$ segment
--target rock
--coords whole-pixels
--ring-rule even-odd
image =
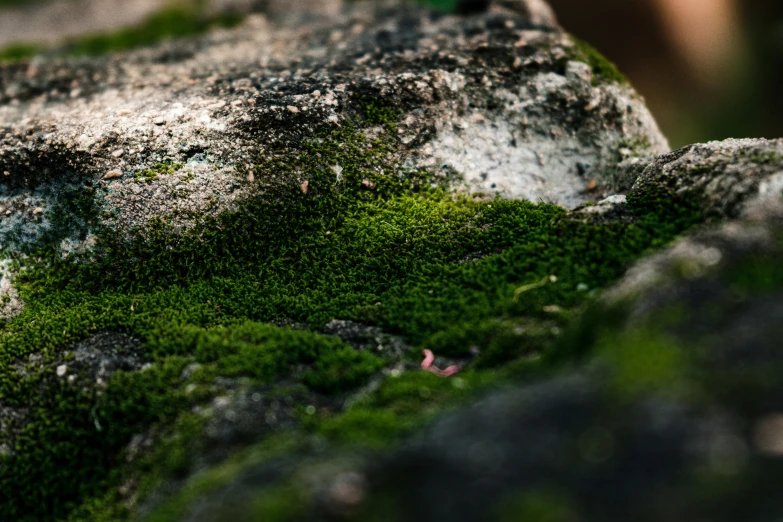
[[[709,513],[712,520],[732,520],[740,513],[759,521],[783,514],[783,503],[769,499],[764,484],[781,473],[779,412],[783,399],[783,386],[776,373],[783,363],[777,344],[783,336],[783,283],[777,267],[783,258],[783,195],[757,188],[774,177],[783,163],[776,155],[780,143],[761,140],[732,140],[696,146],[680,153],[683,161],[667,156],[652,163],[635,187],[637,191],[649,184],[709,191],[703,201],[708,212],[743,212],[749,202],[763,200],[765,212],[700,231],[639,263],[603,298],[604,313],[589,315],[581,350],[594,351],[592,368],[490,397],[457,414],[447,416],[395,456],[380,465],[370,465],[370,490],[399,499],[397,520],[485,520],[494,512],[518,516],[530,509],[544,510],[577,520],[644,520],[697,519]],[[736,484],[749,481],[753,487],[720,489],[713,480]],[[728,197],[735,194],[734,201],[717,198],[717,186]],[[623,380],[633,378],[639,386],[636,393]],[[422,497],[442,499],[438,502],[423,502]],[[644,370],[645,360],[657,367]],[[691,173],[705,165],[698,178]],[[716,183],[704,183],[702,175]],[[626,364],[639,364],[633,371]]]
[[[12,263],[7,259],[0,262],[0,317],[11,317],[20,313],[25,306],[19,297],[18,291],[13,287],[13,280],[15,273]]]
[[[740,217],[767,200],[778,201],[783,191],[783,174],[780,167],[783,156],[783,140],[743,139],[732,139],[727,141],[693,145],[652,160],[635,182],[629,194],[629,198],[644,199],[659,197],[670,198],[698,208],[703,215],[713,218],[733,218]]]

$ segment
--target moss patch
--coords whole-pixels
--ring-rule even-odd
[[[31,43],[17,43],[0,48],[0,63],[5,62],[13,62],[25,60],[37,55],[43,51],[43,48],[39,45]]]
[[[112,32],[102,33],[75,38],[65,45],[66,54],[93,56],[128,50],[153,44],[165,39],[186,37],[202,34],[212,28],[217,27],[229,28],[238,25],[243,19],[242,15],[232,14],[226,14],[215,17],[208,17],[198,9],[179,7],[173,7],[162,10],[151,16],[140,25]]]
[[[141,171],[135,174],[133,179],[135,182],[139,182],[143,181],[147,183],[151,183],[156,180],[159,179],[160,175],[171,175],[182,168],[184,164],[172,164],[160,163],[151,168],[144,171]]]
[[[596,86],[602,83],[617,83],[621,85],[628,85],[629,83],[625,77],[613,63],[608,60],[599,52],[589,44],[573,36],[571,38],[574,44],[574,59],[585,62],[592,67],[593,76],[593,84]]]
[[[213,217],[195,216],[196,227],[183,232],[175,226],[178,216],[158,220],[128,238],[97,228],[97,245],[92,252],[61,258],[55,242],[43,242],[26,262],[34,264],[17,279],[26,310],[6,324],[0,342],[0,395],[5,405],[25,412],[17,426],[0,436],[13,447],[13,454],[0,457],[0,519],[29,520],[87,512],[127,516],[127,494],[120,491],[129,478],[149,484],[192,469],[190,444],[198,444],[198,422],[181,413],[213,399],[226,379],[243,379],[249,385],[268,385],[284,381],[325,397],[346,397],[384,368],[416,360],[425,345],[468,364],[476,353],[475,368],[447,381],[418,371],[382,381],[381,387],[345,413],[302,408],[300,429],[335,443],[385,445],[449,405],[460,401],[504,372],[518,375],[535,366],[561,330],[639,255],[668,241],[694,223],[693,217],[660,204],[634,206],[631,220],[598,223],[569,217],[561,207],[522,201],[476,200],[439,189],[448,182],[423,171],[406,171],[399,166],[393,110],[371,103],[356,122],[316,129],[294,155],[283,143],[258,158],[254,176],[264,194],[233,212]],[[104,388],[79,375],[73,383],[55,374],[64,350],[97,332],[122,332],[141,339],[152,366],[144,371],[115,373]],[[336,338],[318,333],[333,318],[375,325],[404,338],[417,350],[404,355],[359,351]],[[170,458],[127,463],[130,440],[154,426]],[[380,124],[386,133],[369,139],[361,128]],[[150,170],[152,177],[178,167],[167,164]],[[183,371],[193,362],[203,365],[185,379]],[[41,361],[21,369],[32,354]],[[298,324],[309,332],[274,325]]]

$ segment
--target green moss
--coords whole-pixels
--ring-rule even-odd
[[[13,62],[25,60],[33,57],[43,52],[43,48],[39,45],[32,43],[16,43],[0,48],[0,63],[5,62]]]
[[[625,149],[629,149],[632,153],[631,157],[640,157],[644,156],[646,157],[650,156],[650,150],[652,146],[649,136],[643,136],[633,140],[624,140],[619,143],[618,150]],[[625,157],[621,157],[621,159],[625,159]]]
[[[754,163],[762,165],[771,164],[779,164],[783,162],[783,154],[780,153],[773,150],[761,151],[751,151],[743,149],[738,152],[738,157],[743,158],[747,158]]]
[[[573,58],[585,62],[591,66],[593,74],[593,85],[597,86],[603,83],[615,83],[628,86],[629,82],[613,63],[608,60],[599,52],[589,44],[577,38],[572,36],[571,39],[574,44],[574,54]]]
[[[196,226],[183,232],[163,218],[125,238],[97,227],[98,244],[92,252],[61,258],[55,241],[43,245],[28,262],[35,261],[17,280],[26,310],[6,323],[0,342],[0,395],[7,406],[29,410],[29,421],[14,441],[15,457],[0,457],[0,518],[18,520],[65,517],[75,509],[120,513],[120,487],[128,476],[161,477],[188,472],[198,429],[181,413],[213,397],[216,378],[243,378],[259,385],[287,381],[327,395],[351,393],[399,357],[357,350],[336,338],[316,333],[331,319],[347,319],[377,326],[402,337],[416,349],[402,359],[417,359],[424,345],[469,363],[472,347],[481,352],[473,370],[466,368],[457,378],[443,379],[419,370],[381,381],[380,388],[339,416],[328,412],[303,413],[302,429],[337,444],[386,445],[501,375],[520,375],[539,365],[538,355],[551,352],[553,338],[595,298],[583,288],[602,289],[617,279],[634,259],[653,247],[666,243],[696,221],[686,213],[662,222],[672,210],[663,199],[652,205],[637,204],[633,221],[598,223],[568,218],[563,208],[521,201],[479,201],[430,187],[449,183],[427,172],[402,170],[398,163],[396,132],[369,140],[355,124],[320,128],[295,151],[283,144],[271,146],[257,162],[255,180],[266,194],[220,216],[192,216]],[[101,331],[123,332],[142,339],[153,367],[141,372],[115,374],[103,391],[68,385],[53,374],[60,353],[75,343]],[[124,451],[132,437],[156,425],[170,458],[124,466]],[[15,366],[34,352],[44,355],[44,369],[21,377]],[[358,116],[390,126],[393,113],[375,108]],[[181,378],[183,368],[195,361],[204,366],[187,381]],[[165,165],[151,169],[155,175],[174,171],[181,166]],[[309,330],[282,328],[271,323],[298,323]]]
[[[124,51],[153,44],[165,39],[174,38],[181,38],[201,34],[214,27],[232,27],[238,25],[242,20],[241,15],[231,14],[226,14],[215,17],[207,17],[200,9],[180,7],[171,7],[163,10],[151,16],[139,26],[122,29],[117,31],[84,36],[73,39],[66,45],[65,50],[68,54],[93,56],[114,52]]]
[[[627,401],[651,392],[662,392],[669,394],[681,395],[692,392],[690,380],[693,375],[690,369],[692,361],[687,351],[674,339],[666,335],[658,328],[640,328],[619,334],[615,332],[606,335],[600,339],[594,349],[597,356],[611,370],[613,393]]]
[[[160,175],[171,175],[184,167],[184,164],[174,163],[159,163],[153,167],[144,171],[141,171],[135,174],[133,178],[135,182],[139,182],[143,181],[147,183],[151,183],[159,178]]]
[[[394,108],[390,107],[380,100],[369,100],[364,97],[362,107],[365,119],[367,123],[374,124],[388,125],[391,131],[396,130],[395,122],[399,119],[399,113]]]
[[[500,365],[522,357],[539,355],[556,337],[560,329],[556,326],[560,321],[533,320],[525,319],[507,320],[489,319],[477,323],[466,321],[445,328],[428,337],[422,346],[442,355],[450,355],[464,358],[473,354],[477,355],[476,363],[477,367],[491,367]]]
[[[265,324],[244,321],[235,325],[214,327],[206,329],[189,325],[158,330],[149,336],[149,347],[151,351],[159,350],[165,355],[172,353],[192,354],[198,363],[215,365],[214,371],[216,375],[231,377],[245,376],[253,378],[259,382],[271,382],[290,373],[292,366],[306,364],[312,365],[303,376],[303,381],[313,389],[331,393],[353,388],[364,383],[366,379],[383,365],[383,361],[369,353],[354,350],[337,338]]]
[[[273,520],[283,522],[293,522],[307,519],[307,503],[302,501],[304,496],[295,488],[288,486],[284,486],[269,491],[265,491],[255,499],[249,509],[249,520]]]
[[[495,520],[499,522],[525,522],[529,521],[548,522],[575,522],[579,520],[579,511],[575,507],[572,500],[565,495],[553,489],[538,489],[531,491],[522,491],[501,501]]]
[[[460,2],[457,0],[418,0],[418,3],[425,6],[438,10],[446,12],[453,12],[458,9]]]
[[[660,227],[672,230],[682,230],[705,221],[707,217],[702,209],[706,207],[704,193],[693,190],[689,191],[677,192],[658,180],[652,180],[638,186],[628,195],[627,202],[628,208],[637,215],[646,215],[656,219]]]
[[[766,295],[773,294],[783,287],[783,274],[780,269],[779,260],[775,256],[753,255],[740,265],[732,269],[727,278],[732,290],[741,296],[754,295]]]
[[[455,406],[496,381],[496,374],[492,372],[466,372],[453,379],[444,379],[425,372],[414,371],[385,380],[379,389],[355,404],[345,413],[339,416],[320,415],[307,421],[310,429],[324,436],[333,443],[354,447],[385,447],[449,406]]]
[[[164,522],[176,520],[181,520],[189,508],[198,500],[213,492],[231,480],[239,476],[248,469],[267,462],[279,454],[301,450],[304,443],[299,437],[288,435],[282,436],[273,436],[266,440],[260,445],[255,446],[232,456],[226,461],[195,476],[175,495],[165,501],[145,518],[145,522]],[[271,497],[266,497],[258,503],[252,506],[252,511],[274,510],[279,516],[281,507],[278,503],[270,505],[266,503]],[[295,514],[300,503],[285,502],[289,511]],[[282,497],[291,501],[290,496],[286,494]],[[103,502],[104,506],[114,502]],[[289,493],[292,491],[286,488],[284,492]]]

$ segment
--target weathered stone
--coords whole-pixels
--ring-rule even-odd
[[[630,193],[631,197],[642,198],[651,193],[658,194],[658,197],[670,197],[693,205],[706,216],[713,218],[736,218],[750,211],[759,211],[759,205],[777,201],[783,196],[783,140],[743,139],[731,139],[727,141],[693,145],[652,160],[636,181]]]

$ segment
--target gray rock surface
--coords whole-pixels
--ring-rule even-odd
[[[631,190],[631,195],[654,191],[659,191],[671,197],[696,205],[704,215],[714,218],[736,218],[751,212],[758,212],[765,202],[779,200],[783,191],[783,140],[745,139],[731,139],[726,141],[692,145],[652,160],[637,179]]]

